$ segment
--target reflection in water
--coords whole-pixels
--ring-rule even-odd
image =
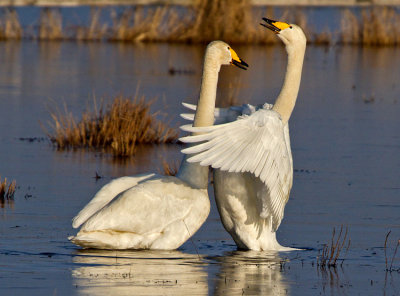
[[[335,268],[337,267],[331,268],[323,268],[317,267],[318,278],[320,278],[322,291],[328,294],[335,295],[347,295],[346,291],[350,285],[349,281],[345,279],[344,269],[341,267]]]
[[[79,295],[207,295],[208,291],[207,274],[202,266],[203,262],[195,255],[187,254],[177,251],[114,251],[92,250],[80,250],[73,260],[76,266],[72,271],[73,283],[76,287]]]
[[[281,268],[281,259],[278,252],[273,252],[239,251],[235,251],[217,259],[221,262],[221,270],[217,279],[217,283],[215,288],[214,295],[219,295],[223,296],[228,295],[287,295],[289,288],[283,281],[283,276]]]

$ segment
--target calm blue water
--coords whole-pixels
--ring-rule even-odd
[[[180,161],[180,146],[142,147],[134,159],[124,162],[114,162],[111,156],[85,151],[57,152],[45,141],[22,141],[18,138],[45,137],[41,124],[46,125],[50,118],[48,107],[65,104],[78,118],[87,105],[92,106],[92,96],[109,102],[116,94],[134,95],[137,89],[147,98],[159,97],[152,110],[162,110],[172,126],[180,126],[181,101],[196,102],[204,46],[170,45],[161,44],[137,45],[97,43],[53,43],[24,41],[0,43],[0,175],[17,181],[18,186],[14,203],[5,204],[0,210],[0,294],[5,295],[147,295],[151,294],[176,295],[325,295],[397,295],[400,277],[399,272],[385,273],[385,257],[383,248],[386,232],[392,230],[388,255],[392,256],[396,240],[400,238],[399,194],[400,150],[400,106],[399,97],[400,57],[396,48],[308,47],[298,102],[290,123],[295,172],[294,187],[277,237],[283,245],[309,248],[307,251],[284,253],[237,252],[232,240],[222,227],[210,192],[213,208],[207,221],[194,237],[175,252],[126,252],[83,251],[68,242],[67,237],[75,232],[71,227],[70,220],[91,198],[101,186],[116,177],[161,169],[163,159]],[[220,72],[218,105],[224,104],[223,99],[232,95],[238,104],[272,102],[279,91],[285,70],[286,56],[283,47],[233,47],[251,66],[247,72],[229,66]],[[352,245],[341,268],[322,270],[316,267],[316,257],[323,244],[330,241],[332,229],[342,224],[348,227]],[[189,73],[182,75],[169,75],[170,67]],[[393,263],[396,268],[400,268],[399,253]],[[96,172],[105,177],[97,181],[93,178]]]

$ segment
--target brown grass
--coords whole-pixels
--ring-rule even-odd
[[[378,46],[399,45],[400,43],[400,14],[393,7],[374,7],[361,10],[361,17],[357,17],[354,13],[349,10],[344,11],[341,22],[341,33],[339,42],[346,44],[357,44]]]
[[[16,11],[14,9],[10,8],[9,9],[5,9],[4,8],[2,17],[0,20],[0,40],[15,39],[21,39],[23,35],[23,31]]]
[[[347,238],[348,234],[348,230],[347,226],[343,235],[343,224],[340,228],[339,234],[336,237],[336,230],[337,229],[333,228],[333,234],[332,232],[331,244],[325,244],[322,250],[317,259],[317,264],[320,268],[324,268],[328,267],[328,268],[337,266],[337,261],[339,258],[341,252],[345,247],[347,253],[350,246],[351,240]],[[344,260],[342,257],[342,264]],[[347,246],[345,246],[347,242]]]
[[[175,163],[168,163],[164,158],[162,162],[163,168],[163,174],[167,176],[175,176],[178,172],[180,164],[180,162],[178,161],[173,162]]]
[[[10,183],[8,185],[7,180],[5,177],[3,181],[1,181],[1,177],[0,176],[0,204],[3,205],[4,205],[5,201],[8,201],[13,200],[16,188],[16,181],[14,180]]]
[[[143,6],[137,6],[126,9],[121,15],[117,15],[116,11],[112,11],[112,16],[113,24],[110,35],[108,39],[112,41],[127,41],[131,42],[146,41],[170,41],[174,35],[178,36],[177,32],[181,32],[183,24],[186,24],[186,19],[180,20],[176,11],[172,8],[165,6],[150,7],[146,8]]]
[[[76,38],[77,40],[88,41],[100,41],[106,36],[107,32],[108,29],[106,24],[101,24],[101,21],[100,23],[102,9],[98,7],[91,7],[90,14],[89,25],[86,29],[86,27],[77,27],[76,30]]]
[[[103,150],[107,152],[111,152],[115,157],[125,157],[134,155],[137,144],[153,144],[170,143],[175,142],[178,137],[178,132],[174,129],[167,127],[166,124],[156,119],[156,114],[150,114],[150,108],[152,101],[146,102],[143,96],[140,98],[136,97],[132,99],[120,96],[114,99],[113,103],[105,108],[101,107],[98,112],[96,101],[94,104],[94,110],[84,112],[80,121],[76,122],[72,114],[65,107],[63,112],[58,111],[50,113],[53,121],[50,125],[53,131],[52,133],[46,132],[51,141],[58,149],[79,148],[90,148]]]
[[[38,32],[38,39],[43,40],[60,40],[64,38],[62,23],[62,16],[60,10],[56,8],[43,8],[40,15],[39,25]]]
[[[259,25],[262,16],[295,23],[302,27],[307,37],[309,43],[327,45],[338,43],[342,44],[391,46],[400,44],[400,13],[394,7],[372,7],[362,8],[358,14],[349,9],[344,10],[341,17],[339,32],[332,32],[328,29],[321,30],[309,25],[305,10],[297,7],[285,9],[278,16],[272,7],[263,8],[251,6],[251,0],[237,0],[233,2],[228,0],[198,0],[191,6],[145,5],[136,5],[125,9],[122,13],[118,13],[114,10],[107,10],[96,7],[91,8],[90,18],[87,26],[70,26],[68,30],[63,27],[61,11],[56,8],[43,8],[41,14],[37,32],[30,33],[28,37],[37,38],[41,40],[52,40],[69,39],[93,41],[103,40],[129,42],[162,42],[207,43],[213,40],[220,39],[230,43],[263,44],[279,42],[278,38]],[[12,9],[5,9],[0,20],[0,39],[19,39],[24,37],[22,29],[16,11]],[[101,16],[104,11],[110,11],[112,22],[110,26],[101,22]]]
[[[273,34],[265,34],[265,30],[258,23],[261,18],[261,13],[258,17],[255,14],[249,0],[237,0],[233,6],[232,1],[222,0],[198,0],[195,6],[195,16],[189,26],[183,37],[192,42],[207,42],[219,39],[232,43],[266,43]]]

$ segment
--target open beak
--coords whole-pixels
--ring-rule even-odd
[[[246,66],[247,67],[249,67],[249,65],[241,59],[238,56],[235,51],[231,48],[229,48],[229,49],[231,53],[232,58],[231,63],[232,64],[244,70],[247,70]]]
[[[275,33],[278,34],[283,30],[287,28],[292,27],[288,24],[283,22],[275,21],[264,17],[262,19],[267,23],[263,24],[265,23],[261,23],[259,24],[271,30]]]

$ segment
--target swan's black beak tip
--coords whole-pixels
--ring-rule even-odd
[[[247,66],[248,68],[249,66],[245,61],[241,60],[240,61],[236,60],[232,60],[232,62],[231,63],[236,66],[244,70],[247,70]]]
[[[276,26],[275,26],[274,22],[275,24],[277,21],[263,17],[262,20],[266,22],[264,23],[266,24],[262,23],[259,24],[267,28],[276,33],[278,33],[282,30]]]

